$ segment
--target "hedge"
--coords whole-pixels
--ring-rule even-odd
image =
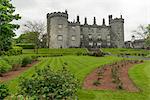
[[[6,61],[2,59],[0,59],[0,77],[1,75],[1,74],[6,72],[12,69],[11,65],[8,64],[7,61]]]
[[[16,44],[16,46],[22,47],[24,49],[34,49],[35,47],[35,45],[33,44]]]

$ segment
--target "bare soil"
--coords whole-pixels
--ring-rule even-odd
[[[138,64],[144,62],[142,61],[136,61],[138,62],[130,61],[120,61],[122,62],[118,62],[111,65],[104,65],[103,67],[97,68],[88,75],[87,76],[84,81],[83,86],[86,89],[104,90],[111,90],[115,91],[116,90],[120,90],[117,87],[118,84],[114,82],[113,83],[112,68],[115,67],[116,67],[118,72],[118,74],[117,74],[121,83],[122,83],[122,90],[125,90],[131,92],[137,92],[141,91],[139,89],[133,82],[130,78],[128,74],[129,67],[130,68],[134,66],[132,65]],[[100,84],[96,85],[93,84],[96,79]],[[99,71],[103,72],[102,73],[101,78],[98,74]]]
[[[22,73],[27,70],[34,65],[40,61],[33,61],[32,63],[27,65],[28,66],[18,68],[17,70],[13,70],[6,73],[2,74],[2,77],[0,77],[0,81],[5,82],[10,80],[18,76]]]

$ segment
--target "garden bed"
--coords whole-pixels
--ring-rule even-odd
[[[104,90],[125,90],[131,92],[138,92],[140,91],[138,87],[136,87],[136,86],[130,78],[128,74],[129,67],[130,69],[133,65],[138,64],[143,62],[144,61],[140,61],[136,60],[137,61],[131,60],[124,61],[126,60],[123,61],[114,63],[114,64],[105,65],[102,67],[96,69],[85,78],[83,85],[83,87],[87,89]]]
[[[40,61],[32,61],[32,63],[31,64],[27,64],[26,66],[18,68],[17,70],[13,70],[5,73],[1,75],[3,76],[1,78],[0,76],[0,81],[4,82],[7,81],[8,81],[18,76],[25,71]]]

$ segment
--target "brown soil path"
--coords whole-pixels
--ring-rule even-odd
[[[25,67],[21,67],[18,69],[17,70],[8,72],[3,74],[3,77],[0,77],[0,83],[1,81],[4,82],[8,81],[18,76],[25,71],[40,61],[35,61],[33,62],[30,64],[29,64]]]
[[[104,67],[95,69],[95,70],[88,75],[87,76],[84,81],[83,86],[85,89],[89,89],[104,90],[119,90],[116,88],[117,84],[111,81],[113,80],[112,77],[112,73],[111,68],[116,65],[105,65]],[[121,62],[117,65],[120,65],[119,69],[118,67],[119,78],[123,84],[122,83],[123,90],[126,90],[130,92],[136,92],[140,91],[139,88],[138,89],[130,78],[128,74],[129,67],[130,69],[133,65],[138,64],[141,62],[133,63],[127,63],[125,64]],[[99,79],[100,84],[98,86],[94,85],[93,86],[93,82],[99,78],[98,74],[97,74],[99,70],[103,70],[103,74],[100,80]]]

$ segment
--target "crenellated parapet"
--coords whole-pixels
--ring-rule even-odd
[[[120,22],[124,23],[124,19],[122,18],[122,14],[120,18],[114,18],[113,20],[112,15],[109,15],[109,24],[116,23],[116,22]]]
[[[47,14],[47,18],[58,17],[64,17],[68,19],[68,15],[67,12],[52,12],[54,13],[49,13]]]

